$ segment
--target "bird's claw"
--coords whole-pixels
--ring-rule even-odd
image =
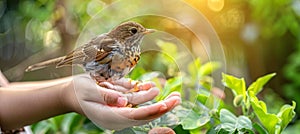
[[[131,108],[134,106],[131,104],[127,104],[127,106],[125,107]]]
[[[126,91],[126,93],[139,92],[140,90],[138,86],[138,85],[142,82],[138,81],[134,84],[133,88],[128,91]],[[130,84],[132,81],[133,80],[130,80]]]

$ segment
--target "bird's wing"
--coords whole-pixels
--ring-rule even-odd
[[[108,62],[109,59],[105,58],[111,53],[112,50],[116,48],[118,43],[113,39],[106,35],[99,35],[91,40],[90,42],[77,48],[65,56],[64,60],[57,64],[57,68],[58,67],[75,64],[84,64],[88,62],[94,61],[103,62]]]

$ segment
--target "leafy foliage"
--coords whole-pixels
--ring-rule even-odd
[[[258,131],[263,131],[266,129],[267,133],[277,134],[281,133],[283,130],[293,118],[295,114],[294,110],[296,106],[296,102],[293,102],[292,106],[290,105],[285,105],[281,107],[280,111],[276,114],[268,113],[267,111],[267,107],[265,103],[257,98],[256,95],[261,91],[263,87],[275,74],[273,73],[259,78],[253,83],[248,87],[247,92],[245,89],[245,84],[238,84],[234,86],[231,85],[235,85],[232,83],[245,83],[243,79],[240,79],[233,76],[223,74],[223,79],[224,85],[228,87],[234,92],[238,92],[241,94],[235,94],[235,97],[239,97],[239,95],[242,95],[246,97],[243,101],[242,99],[241,105],[234,105],[237,106],[241,106],[243,110],[243,114],[247,116],[249,116],[250,106],[250,104],[256,116],[264,127],[265,129],[261,129],[260,125],[255,125],[254,129],[255,127],[256,129],[257,127]]]
[[[290,82],[286,84],[285,84],[284,88],[285,92],[284,92],[286,96],[291,98],[295,100],[298,104],[300,102],[300,98],[298,97],[300,94],[299,90],[298,90],[300,87],[300,83],[298,79],[299,79],[300,71],[299,72],[300,64],[300,40],[297,44],[297,46],[296,51],[292,54],[290,55],[288,64],[285,65],[284,72],[285,72],[284,74],[287,79],[291,81]],[[300,112],[300,107],[298,107],[296,108],[298,113]]]
[[[242,77],[241,79],[228,75],[223,74],[223,84],[227,87],[233,90],[231,91],[234,93],[235,97],[243,96],[243,99],[245,103],[246,101],[246,86],[245,81]]]
[[[252,18],[260,23],[264,25],[268,25],[267,27],[263,27],[262,30],[262,34],[261,34],[264,38],[268,38],[281,36],[289,31],[295,36],[297,37],[300,33],[299,29],[300,29],[299,21],[294,13],[293,6],[288,6],[286,5],[293,4],[291,0],[282,0],[272,1],[270,0],[266,1],[254,0],[250,0],[249,3],[251,5],[252,13]],[[285,10],[280,10],[283,9]]]
[[[259,101],[256,97],[251,94],[251,99],[252,97],[251,104],[252,106],[256,115],[263,125],[267,129],[269,133],[273,133],[278,134],[282,132],[283,130],[293,118],[295,115],[294,108],[295,110],[296,104],[294,101],[292,106],[288,105],[285,105],[281,107],[280,111],[276,114],[272,114],[267,112],[267,108],[265,103],[263,101]]]
[[[259,36],[252,45],[263,53],[259,60],[266,61],[271,59],[271,64],[265,62],[265,68],[273,71],[275,65],[285,66],[283,75],[289,80],[288,84],[279,83],[279,90],[284,85],[282,92],[287,96],[295,100],[292,105],[283,105],[277,114],[273,114],[268,111],[269,106],[263,101],[258,99],[256,95],[262,91],[264,85],[276,74],[270,74],[258,79],[247,88],[244,79],[223,74],[223,81],[224,85],[231,89],[234,95],[233,103],[236,108],[242,107],[243,115],[252,120],[253,124],[253,129],[259,133],[281,132],[291,120],[294,115],[295,104],[300,102],[299,93],[300,84],[299,80],[300,52],[300,37],[299,0],[255,0],[243,1],[229,0],[225,11],[238,8],[237,15],[225,14],[217,12],[213,13],[209,12],[207,17],[212,21],[227,22],[223,20],[232,16],[238,17],[240,13],[247,17],[232,19],[233,20],[241,20],[241,23],[253,23],[258,29],[254,36]],[[19,63],[29,56],[45,48],[49,50],[55,47],[61,47],[62,51],[66,51],[70,46],[72,49],[73,42],[91,17],[114,1],[80,0],[62,2],[58,1],[41,0],[35,1],[29,0],[17,1],[6,1],[0,2],[0,9],[1,41],[5,41],[0,44],[2,52],[0,57],[1,67],[4,71]],[[163,99],[172,91],[179,91],[185,99],[183,105],[175,109],[173,113],[167,114],[150,125],[155,126],[155,123],[160,125],[173,126],[180,125],[176,129],[186,132],[195,133],[202,132],[206,130],[210,132],[217,132],[213,128],[223,123],[219,118],[218,109],[215,109],[214,104],[216,99],[212,92],[214,81],[210,74],[219,68],[221,64],[213,61],[204,63],[198,58],[188,65],[188,70],[182,74],[178,74],[179,70],[175,62],[181,55],[175,44],[158,40],[155,44],[164,52],[154,55],[146,56],[142,55],[142,60],[137,68],[135,68],[129,77],[136,80],[154,81],[161,90],[161,94],[154,101],[159,101]],[[76,131],[83,132],[100,132],[103,130],[98,129],[89,121],[85,118],[78,115],[68,114],[43,121],[32,126],[35,133],[51,133],[55,132],[72,133]],[[205,14],[206,10],[204,4],[197,4],[201,1],[185,0],[192,6],[199,9]],[[2,8],[2,3],[13,3],[6,8]],[[265,117],[273,118],[272,122],[268,125]],[[227,23],[219,28],[213,23],[219,31],[228,25]],[[252,110],[260,123],[253,119]],[[277,64],[273,63],[276,56],[285,58],[275,60]],[[40,73],[40,79],[44,79],[45,73]],[[91,131],[81,129],[93,126]],[[104,18],[114,17],[107,13]],[[219,132],[230,132],[225,129],[221,129]],[[288,63],[285,57],[290,54]],[[240,34],[241,29],[237,29],[236,33]],[[223,31],[234,32],[224,28]],[[14,73],[19,75],[22,78],[22,73]],[[296,107],[297,111],[300,112],[300,107]],[[220,34],[221,38],[228,37]],[[240,132],[249,130],[244,128]],[[296,122],[295,129],[299,128]],[[250,72],[256,72],[256,70],[250,70]],[[190,105],[189,101],[195,103]],[[242,9],[247,9],[247,11],[242,11]],[[180,33],[182,37],[186,35]],[[215,19],[219,17],[224,19]],[[23,70],[19,68],[15,70]],[[24,80],[27,80],[26,75]],[[65,24],[62,23],[66,20]]]
[[[158,100],[163,100],[165,98],[172,92],[176,91],[183,92],[181,91],[182,87],[182,77],[173,77],[175,78],[171,78],[167,80],[165,84],[163,90],[162,88],[162,93],[159,93],[161,94],[157,96],[157,100],[160,101]]]
[[[86,133],[95,134],[103,131],[88,120],[87,118],[75,113],[70,113],[68,114],[62,115],[45,120],[42,121],[31,126],[33,133],[62,133],[66,134],[81,133]]]
[[[282,89],[283,93],[279,96],[285,96],[285,98],[289,98],[295,100],[298,104],[300,101],[299,97],[300,93],[299,90],[300,86],[299,77],[300,73],[299,70],[300,64],[299,60],[300,52],[300,40],[299,36],[300,32],[300,19],[299,0],[268,0],[264,1],[256,0],[250,0],[246,2],[250,5],[251,14],[250,23],[254,22],[259,27],[259,34],[260,40],[258,45],[263,45],[265,50],[270,50],[263,53],[269,53],[260,58],[265,60],[263,61],[270,61],[265,65],[268,66],[273,62],[274,58],[279,64],[273,66],[283,66],[278,68],[278,72],[282,72],[282,74],[279,73],[279,77],[283,77],[286,78],[282,80],[276,85],[278,89]],[[300,107],[296,107],[297,114],[300,112]],[[270,70],[275,70],[272,66]],[[287,78],[288,82],[285,82]],[[273,56],[276,55],[276,57]]]
[[[158,101],[162,100],[173,91],[177,91],[181,93],[182,96],[186,96],[181,105],[177,107],[171,112],[167,113],[160,118],[148,124],[138,127],[133,128],[134,131],[145,132],[149,131],[149,129],[159,126],[165,126],[172,127],[180,125],[183,130],[190,130],[190,132],[194,131],[206,125],[210,126],[209,121],[211,120],[210,109],[209,107],[212,107],[214,98],[210,91],[212,87],[213,83],[213,78],[209,75],[220,67],[220,64],[217,62],[209,62],[202,65],[200,59],[196,59],[188,64],[188,70],[181,70],[180,69],[181,73],[169,73],[173,71],[165,71],[160,73],[158,72],[151,72],[142,74],[135,72],[142,70],[139,68],[145,69],[148,64],[144,64],[142,60],[133,71],[130,76],[136,78],[140,80],[150,80],[156,82],[157,87],[161,88],[161,93],[157,96],[155,100]],[[177,66],[174,61],[181,54],[173,43],[161,41],[156,41],[160,49],[161,53],[156,55],[151,55],[153,59],[160,59],[157,61],[161,66],[165,66],[168,68],[173,68]],[[165,80],[159,77],[166,75],[171,78]],[[169,58],[167,54],[172,54],[173,58]],[[170,47],[172,48],[166,48],[166,46]],[[152,63],[155,65],[156,63]]]
[[[245,116],[241,116],[237,117],[233,114],[227,110],[225,109],[221,109],[220,112],[220,120],[221,124],[216,127],[217,131],[217,133],[251,133],[255,133],[252,130],[252,124],[251,120],[247,117]]]
[[[277,74],[273,73],[271,74],[269,74],[264,76],[260,78],[259,78],[248,87],[248,91],[251,91],[256,95],[262,90],[264,85],[273,77]]]

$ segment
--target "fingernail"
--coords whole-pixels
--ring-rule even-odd
[[[140,83],[136,86],[140,89],[143,89],[143,83]]]
[[[156,84],[153,82],[149,82],[151,87],[156,87]]]
[[[142,91],[152,89],[150,88],[155,87],[155,83],[154,85],[153,82],[144,82],[146,83],[141,83],[136,86]]]
[[[167,105],[164,103],[163,102],[161,108],[160,106],[160,111],[165,111],[167,109]]]
[[[118,106],[126,106],[128,101],[127,102],[127,98],[123,97],[118,97],[117,104],[118,102]]]
[[[177,100],[174,104],[175,106],[180,104],[181,102],[181,100]]]
[[[176,101],[175,101],[173,105],[175,106],[180,104],[181,102],[181,98],[179,96]]]

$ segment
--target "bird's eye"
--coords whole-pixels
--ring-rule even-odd
[[[137,33],[137,29],[135,28],[131,28],[130,31],[130,33],[134,34]]]

